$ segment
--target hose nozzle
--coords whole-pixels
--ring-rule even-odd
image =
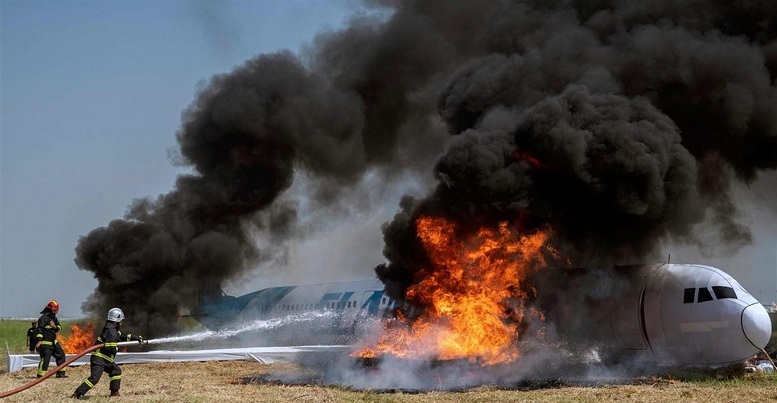
[[[148,342],[148,341],[144,339],[140,339],[142,340],[135,341],[131,341],[121,342],[117,343],[117,346],[121,347],[128,346],[141,346],[149,343]]]

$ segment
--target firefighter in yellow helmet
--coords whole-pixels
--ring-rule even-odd
[[[115,362],[115,356],[118,350],[117,342],[130,341],[137,341],[142,343],[143,338],[139,335],[125,334],[120,331],[121,322],[125,317],[123,311],[118,308],[112,308],[108,313],[106,323],[95,344],[104,344],[103,347],[93,352],[90,360],[91,370],[90,376],[77,388],[71,396],[73,398],[79,399],[98,383],[103,372],[107,373],[110,378],[110,396],[119,396],[119,392],[121,380],[121,369]]]
[[[55,358],[57,365],[60,365],[65,362],[66,358],[63,348],[57,339],[57,334],[62,328],[56,316],[60,307],[57,301],[50,300],[41,313],[41,315],[37,322],[37,325],[35,350],[39,352],[40,360],[37,371],[37,377],[41,377],[45,375],[47,371],[51,357]],[[57,372],[56,378],[67,378],[66,367]]]

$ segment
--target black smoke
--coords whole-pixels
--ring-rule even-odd
[[[618,265],[663,260],[658,254],[667,242],[694,244],[706,253],[727,245],[730,251],[750,243],[752,236],[732,199],[734,182],[752,183],[762,171],[777,168],[777,104],[775,50],[777,43],[777,10],[771,2],[690,1],[686,2],[567,1],[523,2],[460,3],[459,10],[437,14],[428,2],[403,3],[405,8],[433,20],[438,32],[449,32],[464,19],[463,27],[479,26],[467,35],[449,34],[459,53],[457,70],[446,76],[437,97],[438,110],[453,135],[433,170],[438,184],[425,199],[404,199],[394,220],[384,227],[386,263],[375,269],[395,298],[403,298],[406,287],[419,281],[420,269],[430,267],[416,235],[415,222],[421,214],[453,218],[463,231],[506,221],[522,232],[551,227],[559,266]]]
[[[133,323],[156,335],[171,332],[180,309],[192,306],[201,290],[242,274],[277,255],[275,248],[257,245],[259,236],[282,248],[284,241],[298,236],[299,202],[283,197],[299,173],[307,176],[314,185],[303,201],[315,207],[351,203],[348,192],[370,171],[384,184],[392,184],[402,173],[433,174],[437,182],[426,197],[405,197],[394,220],[384,226],[386,263],[375,269],[393,297],[402,298],[427,260],[415,234],[415,220],[421,215],[445,216],[457,221],[463,231],[507,221],[524,231],[547,226],[553,230],[553,242],[568,265],[617,264],[653,259],[664,242],[682,242],[712,249],[718,244],[741,246],[751,241],[750,231],[740,223],[732,195],[733,181],[754,182],[762,171],[777,168],[777,10],[771,1],[483,1],[367,1],[381,12],[354,16],[346,29],[321,33],[302,57],[286,52],[257,56],[229,73],[213,77],[184,114],[177,137],[183,161],[192,173],[179,177],[171,193],[133,203],[124,217],[82,236],[76,249],[78,267],[95,273],[99,286],[83,308],[98,315],[115,304],[133,312]],[[717,237],[699,236],[701,223],[715,230]]]

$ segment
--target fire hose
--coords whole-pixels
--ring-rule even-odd
[[[26,384],[9,391],[4,392],[0,392],[0,398],[4,398],[15,394],[32,387],[45,380],[55,373],[64,368],[82,356],[95,350],[102,348],[105,344],[97,344],[82,351],[70,358],[52,370],[49,371],[44,375]],[[141,341],[130,341],[117,343],[117,347],[147,344],[148,340],[143,340]]]
[[[772,366],[776,370],[777,370],[777,366],[770,356],[766,351],[765,348],[763,349],[761,349],[767,359],[768,359]]]

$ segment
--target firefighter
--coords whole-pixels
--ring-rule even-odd
[[[129,334],[125,334],[120,331],[121,322],[125,316],[122,310],[118,308],[113,308],[109,310],[106,323],[102,331],[95,344],[104,344],[103,347],[93,352],[90,360],[91,370],[91,374],[74,392],[70,397],[79,399],[98,383],[104,371],[110,378],[109,390],[111,391],[110,396],[120,396],[119,392],[122,372],[120,368],[115,362],[115,358],[118,348],[117,343],[123,341],[137,341],[142,344],[142,336]]]
[[[51,357],[55,358],[57,365],[61,365],[67,359],[61,345],[57,339],[57,334],[62,328],[56,316],[60,306],[56,300],[52,300],[47,303],[37,322],[37,326],[35,350],[39,352],[40,358],[37,373],[37,377],[41,377],[45,375],[47,371]],[[56,373],[56,378],[67,378],[66,367]]]
[[[31,321],[31,327],[27,330],[26,339],[26,346],[28,349],[30,354],[35,353],[35,347],[37,343],[37,321]]]

